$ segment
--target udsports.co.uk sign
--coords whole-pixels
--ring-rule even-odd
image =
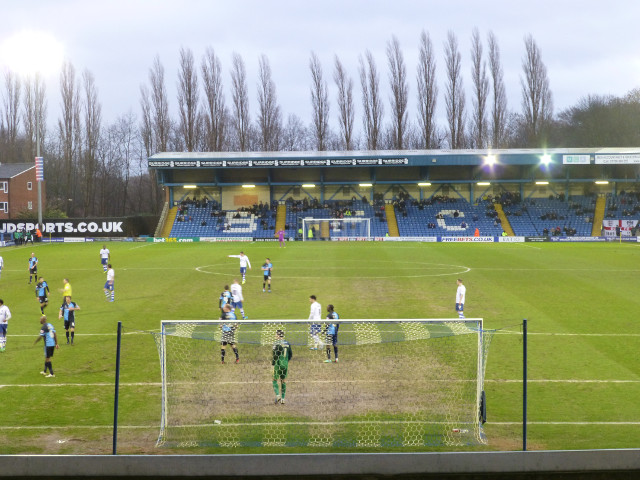
[[[103,236],[125,236],[124,221],[120,220],[116,220],[102,219],[93,221],[85,220],[61,219],[63,220],[47,220],[43,221],[43,235],[63,236],[86,236],[87,234]],[[35,231],[37,227],[37,222],[0,221],[0,233],[5,234],[11,234],[17,231]]]

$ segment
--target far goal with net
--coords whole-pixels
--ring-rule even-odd
[[[307,321],[288,320],[242,321],[227,326],[221,321],[162,321],[160,333],[155,334],[162,372],[162,416],[158,445],[238,447],[272,446],[276,447],[299,446],[325,451],[335,448],[384,448],[470,445],[486,443],[483,427],[484,396],[483,381],[488,348],[492,334],[483,330],[482,319],[451,320],[437,319],[414,319],[410,320],[341,320],[335,338],[325,324],[313,325]],[[277,353],[284,350],[293,352],[284,378],[278,372]],[[277,380],[286,382],[286,403],[276,401]],[[221,343],[226,341],[226,362],[221,362]],[[240,358],[237,364],[230,343],[235,344]],[[339,352],[337,364],[333,348],[334,339]],[[316,347],[318,333],[323,344]],[[327,346],[332,361],[327,363]]]
[[[303,218],[299,218],[299,227],[302,231],[302,241],[317,240],[326,240],[342,238],[356,238],[367,239],[371,238],[371,219],[358,216],[353,217],[337,218],[315,218],[311,217]]]

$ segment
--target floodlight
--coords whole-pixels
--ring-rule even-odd
[[[491,155],[491,154],[486,156],[484,161],[485,165],[490,166],[492,166],[496,164],[497,162],[497,158],[495,155]]]
[[[547,185],[550,183],[547,181],[536,181],[535,184],[538,185]]]
[[[244,184],[243,183],[242,188],[255,188],[255,185],[253,184]]]
[[[427,182],[422,182],[418,183],[418,186],[424,187],[425,186],[431,186],[431,183]]]
[[[197,185],[183,185],[183,188],[186,189],[196,189],[197,187]]]
[[[359,186],[362,187],[371,187],[374,185],[371,183],[360,183]]]
[[[545,165],[549,165],[551,163],[552,159],[550,155],[546,154],[544,154],[540,159],[541,164]]]
[[[489,182],[477,182],[477,185],[480,186],[489,186],[492,184]]]
[[[301,186],[304,188],[315,188],[315,184],[302,184]]]
[[[603,180],[602,180],[595,181],[595,184],[600,185],[605,185],[609,184],[609,181]]]

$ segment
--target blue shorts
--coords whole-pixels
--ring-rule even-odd
[[[101,258],[101,264],[103,265],[107,265],[108,259],[106,258]]]
[[[231,306],[235,309],[238,308],[242,309],[243,307],[243,302],[241,301],[237,302],[231,302]]]
[[[464,304],[462,303],[456,303],[456,311],[458,312],[462,312],[464,309]]]
[[[114,285],[113,283],[109,284],[108,280],[104,285],[104,289],[110,290],[114,290]]]
[[[0,325],[0,333],[4,334],[3,335],[3,336],[7,336],[6,335],[8,324],[3,324],[5,323],[1,324]]]
[[[246,272],[246,267],[240,267],[240,273],[244,275]]]

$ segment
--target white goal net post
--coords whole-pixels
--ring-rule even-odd
[[[371,218],[366,217],[352,216],[354,217],[336,218],[318,218],[308,217],[299,219],[302,236],[302,241],[317,240],[328,240],[332,238],[371,238]]]
[[[314,325],[307,320],[246,320],[228,325],[216,320],[162,321],[160,333],[155,334],[162,374],[162,414],[158,445],[232,447],[303,447],[325,451],[343,448],[396,449],[411,447],[474,445],[487,442],[482,427],[484,420],[484,375],[487,355],[492,333],[484,330],[482,319],[408,319],[404,320],[340,320],[336,335],[326,319]],[[277,369],[283,361],[278,351],[293,352],[285,373]]]

